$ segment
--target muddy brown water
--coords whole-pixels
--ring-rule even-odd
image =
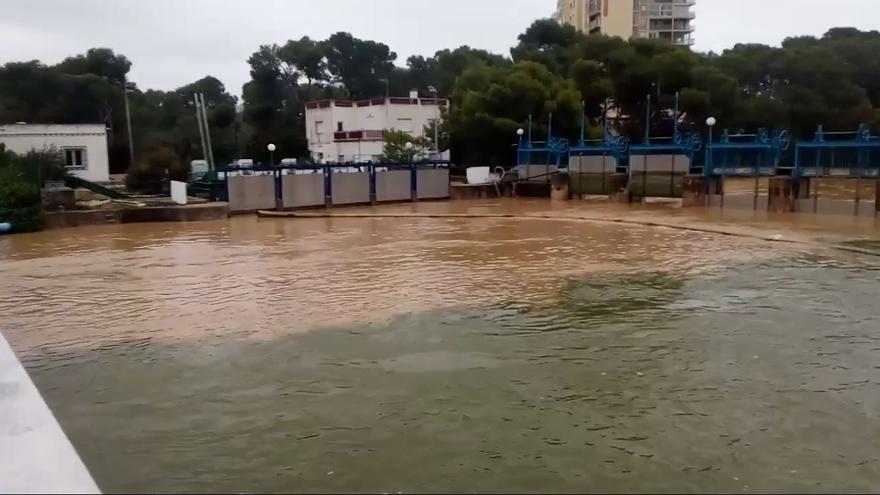
[[[293,491],[308,492],[650,492],[877,491],[880,487],[880,391],[880,322],[876,303],[880,265],[875,257],[710,233],[573,220],[400,218],[263,219],[240,217],[221,222],[90,227],[0,238],[2,328],[103,490],[163,492]],[[759,218],[708,211],[696,213],[662,208],[636,209],[580,204],[552,207],[542,202],[461,202],[381,207],[381,212],[550,212],[564,218],[586,211],[608,220],[621,217],[741,230],[743,234],[775,232],[787,238],[833,243],[876,243],[878,230],[873,221],[829,222],[798,216]]]

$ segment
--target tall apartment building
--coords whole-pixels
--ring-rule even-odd
[[[692,23],[696,14],[691,10],[697,0],[558,0],[555,18],[559,22],[571,25],[583,32],[593,34],[599,33],[629,39],[634,37],[643,38],[662,39],[676,44],[690,46],[693,42],[693,28]]]

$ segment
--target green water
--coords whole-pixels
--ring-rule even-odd
[[[869,260],[842,261],[792,255],[765,262],[736,262],[704,274],[669,272],[603,272],[565,278],[554,303],[535,305],[513,292],[505,302],[484,307],[462,300],[462,307],[398,316],[387,324],[338,326],[332,329],[260,340],[215,336],[194,341],[141,338],[61,353],[28,352],[27,366],[104,491],[194,492],[259,491],[338,492],[696,492],[859,492],[880,490],[880,359],[880,334],[876,299],[879,271]]]

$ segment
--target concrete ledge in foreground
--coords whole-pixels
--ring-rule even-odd
[[[73,493],[94,494],[100,492],[88,471],[4,337],[0,334],[0,493]]]
[[[219,202],[194,204],[183,206],[172,205],[158,206],[124,207],[108,209],[90,210],[75,210],[45,213],[45,229],[65,228],[87,225],[131,223],[160,222],[189,222],[224,219],[228,218],[230,213],[228,204]]]

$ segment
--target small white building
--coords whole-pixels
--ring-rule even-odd
[[[435,136],[425,136],[425,128],[436,120],[440,121],[448,100],[439,98],[419,98],[415,93],[407,97],[377,98],[366,100],[332,100],[314,101],[306,103],[306,130],[309,149],[313,160],[320,163],[334,163],[378,161],[384,151],[383,130],[397,130],[406,132],[416,137],[427,137],[432,143]]]
[[[6,149],[17,154],[24,154],[33,150],[40,151],[53,148],[62,153],[65,164],[72,175],[94,182],[109,182],[109,160],[107,130],[105,124],[10,124],[0,126],[0,143],[4,144]]]

